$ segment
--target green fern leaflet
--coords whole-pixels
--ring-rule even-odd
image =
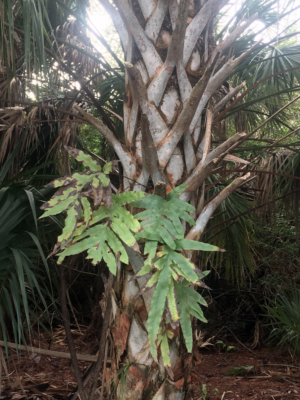
[[[160,345],[161,352],[166,366],[168,366],[168,341],[166,335],[162,341],[160,332],[166,320],[165,315],[173,328],[180,324],[183,332],[188,352],[192,351],[192,332],[190,316],[194,316],[200,320],[205,321],[202,310],[198,304],[207,305],[199,293],[188,286],[192,284],[198,286],[205,286],[200,280],[206,276],[182,253],[186,250],[213,251],[221,251],[218,247],[203,243],[184,239],[184,233],[181,220],[187,221],[190,225],[196,225],[189,213],[194,211],[194,207],[178,198],[187,187],[183,185],[171,191],[168,195],[166,200],[158,196],[152,195],[147,195],[139,201],[132,203],[133,206],[147,209],[134,216],[141,221],[143,231],[136,234],[136,239],[146,239],[144,254],[148,256],[142,268],[132,279],[136,279],[149,273],[154,272],[150,278],[141,289],[140,294],[155,287],[148,319],[148,331],[151,353],[157,361],[157,349]],[[158,246],[162,249],[157,252]]]
[[[61,264],[66,256],[78,254],[87,251],[87,258],[95,265],[103,259],[112,273],[116,275],[116,256],[119,255],[121,262],[128,264],[128,257],[122,241],[130,247],[138,246],[134,234],[141,228],[140,223],[122,206],[140,199],[144,196],[144,192],[127,192],[116,196],[111,193],[110,181],[107,175],[112,169],[112,163],[106,164],[101,173],[101,166],[87,154],[75,149],[66,146],[68,153],[89,169],[89,173],[77,173],[51,182],[48,187],[59,188],[57,192],[53,195],[49,202],[41,207],[46,211],[41,218],[66,212],[65,225],[62,233],[59,237],[53,251],[50,256],[58,253],[58,263]]]

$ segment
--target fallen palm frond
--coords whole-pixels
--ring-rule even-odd
[[[10,349],[15,349],[19,351],[23,351],[35,353],[52,357],[62,358],[67,359],[71,359],[70,353],[44,349],[39,347],[40,348],[29,346],[21,345],[13,343],[7,342],[6,344],[4,341],[0,340],[0,346],[9,348]],[[97,362],[97,356],[89,355],[76,354],[77,357],[79,361]],[[106,362],[110,362],[109,358]]]
[[[195,330],[194,334],[196,343],[196,346],[200,348],[204,348],[209,346],[213,346],[213,343],[210,342],[216,337],[213,336],[207,339],[204,338],[207,336],[207,333],[200,330],[199,331]]]

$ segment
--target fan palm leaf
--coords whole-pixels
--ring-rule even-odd
[[[37,229],[42,227],[37,224],[37,207],[40,196],[31,187],[16,184],[9,187],[1,187],[0,192],[0,216],[1,220],[0,235],[0,318],[3,336],[7,340],[7,324],[9,320],[12,329],[15,342],[19,343],[24,340],[24,321],[30,333],[32,307],[47,310],[45,296],[52,296],[48,289],[50,276],[49,267],[37,235]]]
[[[241,217],[235,220],[233,216],[243,213],[248,210],[253,206],[253,202],[246,199],[243,194],[234,192],[218,207],[207,226],[208,233],[204,234],[204,241],[226,249],[226,253],[212,253],[208,258],[204,259],[204,263],[211,269],[216,270],[223,275],[227,280],[234,281],[240,284],[249,273],[254,274],[256,268],[255,256],[256,252],[255,247],[255,220],[253,214],[249,214]],[[227,185],[225,183],[213,187],[207,193],[208,198],[214,196],[222,190]],[[229,222],[223,225],[218,225],[229,218],[233,218],[233,222]],[[213,228],[216,225],[220,226]]]

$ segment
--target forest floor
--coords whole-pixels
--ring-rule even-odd
[[[300,399],[300,361],[293,359],[287,350],[277,350],[269,348],[255,349],[256,356],[236,343],[231,343],[235,348],[227,352],[222,352],[211,346],[201,351],[201,361],[193,368],[191,376],[191,384],[194,390],[194,400],[229,400],[238,399],[261,400]],[[19,356],[15,350],[9,350],[9,359],[6,359],[4,348],[3,353],[0,371],[1,389],[0,400],[9,400],[66,399],[68,395],[76,385],[71,369],[70,360],[41,355],[36,353],[19,352]],[[63,328],[54,331],[54,339],[51,343],[47,334],[34,334],[30,345],[40,348],[64,352],[68,352]],[[91,343],[87,343],[84,339],[84,332],[79,332],[77,328],[74,333],[76,351],[80,354],[92,354]],[[79,362],[82,372],[86,371],[90,362]],[[238,376],[226,375],[234,368],[240,368]]]
[[[300,363],[296,361],[292,362],[291,356],[286,350],[282,351],[266,348],[255,350],[257,357],[250,352],[244,349],[238,349],[239,345],[233,344],[237,349],[227,353],[217,353],[214,349],[202,355],[201,363],[196,366],[193,371],[191,377],[194,388],[194,393],[199,395],[195,399],[211,400],[223,400],[244,399],[255,400],[266,399],[275,400],[285,399],[289,400],[300,399]],[[239,373],[240,376],[227,375],[230,373]]]

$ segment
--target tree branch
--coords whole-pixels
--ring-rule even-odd
[[[246,81],[244,81],[244,82],[235,88],[232,89],[220,102],[216,104],[213,110],[214,116],[225,106],[226,106],[227,102],[233,98],[234,96],[238,94],[243,87],[245,87],[246,83]]]
[[[189,60],[198,39],[205,27],[208,22],[211,18],[213,14],[217,11],[220,1],[218,0],[209,0],[200,10],[191,22],[186,30],[184,45],[183,56],[183,63],[185,67]]]
[[[146,88],[143,81],[140,73],[138,69],[130,63],[125,63],[126,69],[130,78],[131,84],[133,91],[138,98],[139,99],[139,103],[143,113],[146,114],[149,122],[149,128],[155,144],[160,141],[166,136],[168,128],[164,121],[157,110],[154,104],[150,103],[148,99]]]
[[[218,88],[236,67],[242,61],[260,44],[258,42],[246,52],[242,54],[242,55],[235,59],[231,59],[212,77],[208,83],[205,91],[199,103],[190,126],[191,131],[193,131],[199,118],[207,103],[211,96]]]
[[[147,22],[145,30],[146,35],[155,43],[157,39],[167,10],[168,4],[169,3],[165,0],[158,0],[157,6],[151,15]]]
[[[113,6],[108,0],[98,0],[99,2],[105,9],[111,17],[116,29],[118,33],[124,49],[124,53],[126,54],[128,49],[128,45],[129,35],[127,30],[121,17],[117,11]]]
[[[235,144],[240,142],[245,136],[246,138],[246,133],[237,133],[224,142],[214,150],[210,152],[203,163],[199,162],[197,166],[191,175],[187,179],[183,184],[189,184],[185,192],[192,192],[199,188],[205,180],[211,173],[216,166],[226,155],[232,149]]]
[[[156,73],[148,89],[148,94],[149,100],[152,100],[157,107],[160,102],[165,90],[165,88],[170,77],[177,62],[182,60],[183,49],[186,26],[187,17],[188,13],[188,0],[182,0],[180,3],[178,16],[176,26],[171,38],[171,41],[169,45],[166,60],[160,69]]]
[[[7,346],[8,348],[17,350],[18,351],[23,351],[35,353],[44,355],[50,357],[54,357],[66,359],[71,359],[71,357],[70,353],[63,352],[51,350],[40,348],[29,346],[22,345],[8,342],[6,344],[5,342],[0,340],[0,346],[5,347]],[[97,358],[95,355],[90,355],[76,354],[77,359],[80,361],[90,362],[92,363],[96,362]],[[110,358],[108,361],[111,362]]]
[[[229,35],[214,49],[213,54],[214,55],[218,53],[219,51],[220,55],[222,55],[224,51],[236,41],[242,33],[246,31],[246,30],[258,17],[258,13],[256,13],[248,19],[244,24],[239,26]]]
[[[157,68],[160,68],[163,64],[161,59],[154,46],[146,35],[135,15],[132,10],[129,6],[127,0],[117,0],[117,4],[121,15],[126,25],[129,32],[131,33],[142,56],[149,75],[151,78],[156,72]],[[149,0],[148,3],[152,2]]]
[[[237,178],[229,185],[218,194],[203,210],[199,217],[197,218],[196,225],[191,229],[186,237],[187,240],[200,240],[206,226],[210,218],[219,205],[233,192],[239,187],[247,182],[251,174],[249,173],[244,176]]]
[[[215,119],[213,123],[215,124],[219,122],[232,108],[246,96],[249,92],[262,83],[269,79],[273,77],[287,72],[291,72],[295,70],[300,69],[300,66],[299,66],[297,67],[296,67],[285,70],[280,71],[262,79],[256,83],[244,92],[235,100]]]
[[[174,126],[165,138],[159,145],[158,155],[161,168],[164,169],[169,161],[172,154],[179,141],[184,133],[188,128],[193,118],[199,102],[206,88],[218,58],[217,56],[211,66],[206,69],[201,79],[197,83],[194,87],[188,99],[184,105],[184,107]]]
[[[194,145],[197,149],[198,143],[199,145],[199,140],[201,133],[202,117],[202,115],[200,115],[200,117],[197,123],[193,132],[193,139]]]
[[[99,346],[98,358],[96,364],[94,371],[94,379],[90,389],[89,395],[89,399],[94,399],[95,393],[97,386],[97,381],[99,376],[100,370],[102,366],[104,361],[107,333],[109,326],[112,307],[111,291],[113,287],[115,280],[115,276],[110,273],[108,280],[107,287],[106,289],[108,294],[107,298],[107,302],[103,321],[100,341]],[[103,370],[103,375],[105,372]]]
[[[164,180],[159,169],[159,166],[157,153],[153,139],[149,129],[149,122],[146,115],[142,114],[141,118],[142,144],[142,157],[144,173],[146,173],[151,176],[153,181],[154,185],[158,182],[164,181]]]
[[[154,0],[138,0],[138,2],[140,6],[145,19],[147,20],[151,15],[155,9],[156,5],[156,1]]]
[[[104,125],[102,121],[96,118],[84,111],[78,106],[74,104],[74,106],[84,117],[89,123],[97,129],[110,144],[120,159],[126,172],[127,176],[132,176],[135,171],[135,167],[132,163],[131,157],[127,150],[124,150],[121,144],[114,134]]]
[[[181,98],[183,104],[187,101],[192,91],[192,87],[187,75],[187,73],[184,66],[183,65],[182,61],[179,61],[176,66],[177,71],[177,76],[179,87]]]
[[[212,127],[212,123],[213,113],[209,108],[206,113],[206,129],[204,139],[203,150],[201,163],[199,164],[203,165],[209,152],[210,147],[211,143]]]
[[[178,10],[179,8],[177,0],[169,0],[169,11],[171,22],[172,27],[173,31],[175,30],[178,14]]]
[[[146,191],[147,187],[148,179],[149,181],[149,176],[150,176],[148,172],[143,168],[133,188],[133,191]]]
[[[193,171],[197,163],[196,154],[195,156],[194,148],[190,131],[188,129],[184,134],[183,142],[184,146],[184,155],[186,167],[188,175]]]

